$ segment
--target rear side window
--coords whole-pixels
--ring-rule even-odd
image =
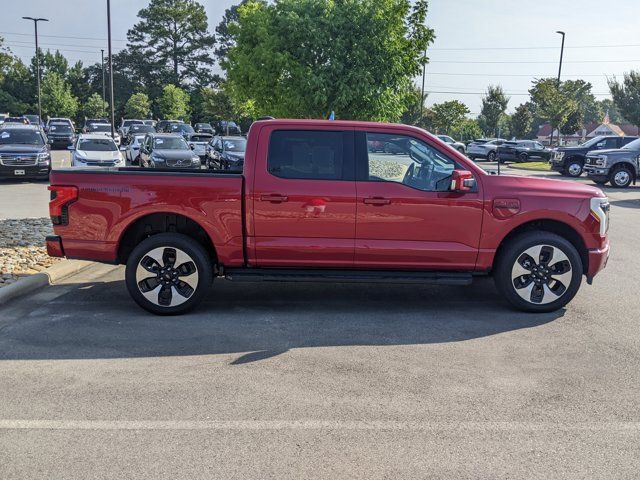
[[[277,177],[289,179],[331,180],[353,180],[354,172],[352,132],[332,131],[289,130],[273,131],[270,137],[268,158],[267,163],[268,172]]]

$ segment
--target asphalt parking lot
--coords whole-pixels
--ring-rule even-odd
[[[636,478],[640,463],[640,274],[640,261],[636,253],[640,212],[640,186],[624,190],[606,189],[612,203],[612,255],[607,268],[562,311],[540,315],[515,312],[503,303],[489,279],[476,281],[471,288],[404,285],[250,284],[215,283],[209,299],[194,313],[180,317],[154,317],[137,308],[125,290],[122,268],[102,265],[24,299],[0,307],[0,478],[394,478]]]

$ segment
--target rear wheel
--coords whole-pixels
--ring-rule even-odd
[[[518,159],[519,162],[523,163],[528,161],[528,154],[524,152],[523,152],[519,154]]]
[[[127,262],[125,276],[128,291],[136,303],[149,312],[160,315],[172,315],[181,314],[195,307],[206,295],[213,279],[211,260],[205,249],[195,240],[185,235],[174,233],[162,233],[150,237],[141,242],[131,253]]]
[[[487,160],[490,162],[492,162],[496,160],[496,153],[494,151],[490,151],[487,156]]]
[[[621,188],[625,188],[629,186],[632,180],[632,174],[628,167],[622,165],[615,167],[611,174],[609,179],[610,183],[613,187]]]
[[[517,309],[530,312],[551,312],[563,307],[574,297],[580,286],[583,268],[580,256],[574,246],[566,239],[550,232],[528,232],[515,237],[505,248],[497,261],[494,273],[494,280],[499,291]]]

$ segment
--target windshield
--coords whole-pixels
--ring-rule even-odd
[[[245,152],[246,148],[246,139],[224,139],[224,150],[234,152]]]
[[[194,133],[194,129],[189,125],[183,124],[176,124],[171,126],[171,130],[177,132],[177,131],[185,133]]]
[[[145,137],[141,135],[137,135],[135,136],[134,136],[133,140],[131,143],[132,147],[134,145],[139,146],[143,141]]]
[[[66,124],[51,124],[49,128],[49,132],[52,133],[59,133],[68,134],[72,133],[72,130],[70,125]]]
[[[156,138],[154,141],[154,148],[158,149],[167,150],[181,150],[190,149],[186,142],[182,137],[165,137],[163,138]]]
[[[206,143],[210,141],[211,140],[211,136],[203,135],[192,135],[190,138],[190,142],[201,142]]]
[[[95,132],[106,132],[110,133],[111,131],[111,125],[109,124],[93,124],[88,127],[88,131]]]
[[[579,145],[582,147],[589,147],[594,145],[598,143],[604,139],[606,137],[601,136],[597,136]]]
[[[212,126],[210,124],[206,123],[201,123],[196,125],[198,126],[196,127],[201,128],[212,129]]]
[[[140,120],[124,120],[123,125],[124,127],[129,126],[136,124],[142,124],[144,123]]]
[[[622,147],[622,149],[631,150],[640,150],[640,138],[637,139],[629,143]]]
[[[111,138],[105,137],[105,139],[81,139],[77,148],[78,150],[91,151],[118,151],[117,147],[115,143]]]
[[[25,115],[25,119],[26,118],[32,123],[39,123],[39,117],[36,115]]]
[[[34,130],[27,130],[8,129],[4,130],[0,130],[0,145],[16,144],[23,145],[29,145],[40,146],[44,145],[43,139],[39,132]]]
[[[151,126],[147,125],[141,125],[135,124],[130,127],[130,132],[135,132],[154,133],[156,129]]]

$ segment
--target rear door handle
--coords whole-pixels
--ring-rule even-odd
[[[274,203],[280,203],[288,201],[288,197],[278,194],[270,194],[266,195],[261,195],[260,200],[262,201],[266,201]]]
[[[363,203],[372,205],[377,206],[381,206],[390,204],[391,202],[390,200],[385,198],[379,197],[374,197],[370,198],[364,198]]]

